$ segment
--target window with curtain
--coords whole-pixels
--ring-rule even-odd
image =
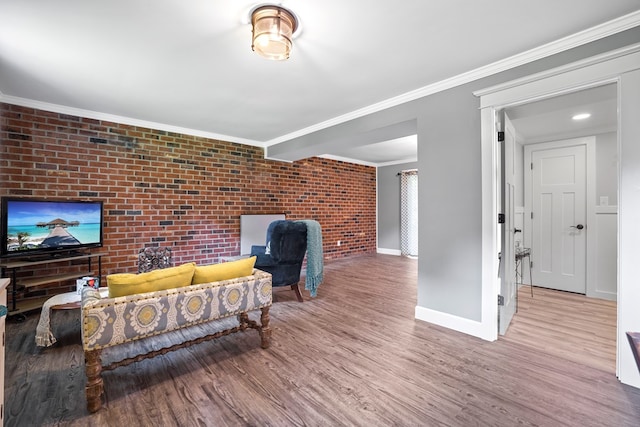
[[[414,257],[418,256],[418,170],[407,170],[400,172],[401,198],[401,253],[403,256]]]

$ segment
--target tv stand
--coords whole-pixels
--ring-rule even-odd
[[[93,275],[92,260],[98,258],[98,276],[101,280],[102,270],[102,257],[106,253],[97,253],[65,252],[63,253],[56,253],[57,258],[49,255],[45,258],[31,258],[16,260],[0,260],[0,267],[2,270],[2,277],[10,271],[11,277],[11,285],[12,303],[9,312],[9,316],[33,310],[41,307],[44,302],[53,295],[48,295],[44,297],[21,301],[18,305],[17,298],[18,288],[24,288],[26,289],[48,283],[80,278],[83,276]],[[25,278],[17,278],[16,272],[25,267],[30,267],[40,265],[74,261],[76,260],[86,260],[87,264],[87,270],[69,272],[46,276],[37,276]]]
[[[52,252],[44,254],[25,257],[23,258],[17,258],[21,261],[32,263],[60,260],[65,260],[71,258],[80,256],[89,255],[90,254],[78,251],[66,251],[64,252]]]

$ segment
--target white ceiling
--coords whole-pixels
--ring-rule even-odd
[[[548,141],[553,139],[578,137],[613,131],[617,130],[617,87],[614,83],[602,86],[588,89],[565,95],[555,97],[510,108],[506,111],[517,132],[519,140],[525,144]],[[577,121],[572,119],[575,114],[586,113],[592,114],[588,119]]]
[[[248,11],[258,3],[250,0],[120,0],[98,1],[76,0],[0,0],[0,101],[63,112],[188,133],[266,147],[386,106],[431,86],[568,37],[587,43],[586,30],[602,37],[609,33],[600,24],[611,25],[614,32],[624,29],[617,21],[629,27],[640,25],[639,0],[542,0],[534,1],[494,0],[487,2],[464,0],[373,2],[365,0],[283,1],[282,5],[292,9],[300,19],[302,28],[288,62],[265,61],[250,50],[251,26],[247,23]],[[345,147],[325,155],[373,164],[384,164],[416,157],[406,153],[417,144],[412,138],[376,143],[353,151]]]
[[[352,162],[367,164],[377,166],[383,166],[393,164],[413,162],[417,161],[417,134],[404,137],[355,147],[346,147],[334,150],[331,154],[325,155],[323,157]]]

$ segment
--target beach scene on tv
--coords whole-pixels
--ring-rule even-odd
[[[85,203],[77,203],[14,201],[10,201],[7,205],[7,252],[24,251],[39,249],[48,249],[69,246],[70,248],[75,246],[101,243],[101,209],[99,204]]]

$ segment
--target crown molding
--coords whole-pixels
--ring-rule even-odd
[[[99,112],[56,104],[7,95],[0,92],[0,102],[30,108],[98,120],[102,121],[106,121],[140,127],[206,138],[265,148],[265,143],[246,139],[194,129],[175,126],[157,122],[143,120],[122,116]]]
[[[340,156],[330,155],[323,155],[315,156],[317,157],[332,160],[339,161],[367,166],[376,167],[376,168],[381,167],[389,166],[408,163],[417,162],[417,157],[414,157],[397,160],[386,162],[372,162]]]
[[[504,90],[520,86],[572,71],[635,53],[640,51],[640,42],[632,45],[626,46],[612,51],[606,52],[561,66],[513,80],[473,92],[474,96],[479,97],[486,96]],[[591,86],[586,85],[585,89]],[[615,78],[610,79],[613,82]]]
[[[373,167],[377,167],[378,165],[377,163],[355,159],[347,157],[332,155],[325,154],[316,156],[317,157],[331,160],[344,162],[354,164]]]
[[[413,157],[397,160],[386,162],[379,163],[378,162],[377,167],[382,167],[391,166],[409,163],[414,163],[418,161],[417,155]]]
[[[274,145],[368,115],[446,90],[523,65],[615,34],[640,25],[640,10],[626,15],[532,49],[438,82],[354,111],[273,139],[266,142],[266,146]]]

